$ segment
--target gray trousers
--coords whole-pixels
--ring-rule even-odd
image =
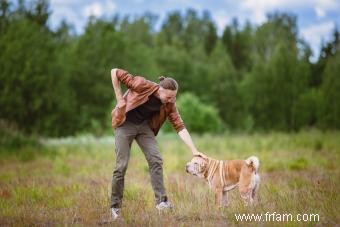
[[[131,145],[134,139],[135,139],[144,154],[148,164],[151,177],[151,182],[155,195],[155,199],[157,204],[164,201],[167,201],[166,193],[163,181],[163,161],[153,132],[146,121],[139,125],[126,121],[115,130],[115,140],[116,162],[116,166],[113,172],[112,182],[111,203],[111,207],[120,208],[122,203],[124,187],[124,178],[128,165],[130,155]]]

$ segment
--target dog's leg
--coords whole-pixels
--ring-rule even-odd
[[[228,196],[228,191],[223,191],[222,200],[222,205],[225,206],[225,207],[229,205]]]
[[[217,206],[222,207],[223,203],[222,204],[223,189],[221,188],[216,188],[214,189],[215,195],[215,201],[216,205],[219,205]]]
[[[252,187],[251,189],[250,185],[243,185],[239,187],[239,191],[240,195],[246,206],[250,204],[251,202],[250,200],[252,192]]]
[[[246,206],[250,205],[252,202],[251,195],[252,191],[253,190],[249,189],[246,191],[240,192],[241,197],[243,200]]]
[[[246,205],[252,205],[254,201],[258,187],[259,187],[259,178],[256,176],[255,175],[252,184],[246,186],[240,187],[239,186],[239,190],[241,197],[244,201]]]

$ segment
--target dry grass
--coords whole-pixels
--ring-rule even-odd
[[[175,135],[160,135],[159,142],[164,159],[165,179],[168,194],[175,207],[173,211],[159,214],[154,207],[153,194],[149,178],[147,163],[138,147],[134,144],[126,178],[126,183],[121,221],[115,222],[105,222],[110,219],[109,201],[111,178],[115,158],[114,154],[113,139],[76,138],[64,140],[47,141],[43,151],[37,152],[32,159],[25,155],[25,149],[13,155],[2,155],[0,161],[0,225],[16,226],[29,225],[91,225],[150,226],[240,226],[246,225],[274,226],[332,226],[340,224],[339,208],[340,178],[339,158],[340,154],[340,134],[336,132],[321,133],[317,130],[295,134],[285,134],[277,133],[262,135],[226,135],[215,136],[207,135],[194,138],[200,150],[215,158],[224,159],[245,158],[254,154],[260,157],[262,180],[257,203],[252,207],[244,207],[235,189],[230,195],[231,203],[229,207],[221,209],[214,205],[213,195],[206,183],[186,174],[184,170],[185,163],[190,159],[190,152]],[[238,222],[233,214],[244,213],[264,214],[267,212],[298,214],[320,214],[320,222]]]

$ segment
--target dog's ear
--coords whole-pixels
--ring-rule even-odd
[[[193,155],[193,157],[198,157],[204,159],[205,162],[208,162],[209,160],[209,158],[205,155],[202,153],[197,154]]]
[[[204,156],[200,154],[195,154],[197,155],[193,155],[193,158],[198,157],[196,158],[200,158],[206,160],[205,156]]]
[[[193,155],[193,157],[200,157],[205,159],[208,157],[206,155],[202,153],[198,153],[198,154]]]

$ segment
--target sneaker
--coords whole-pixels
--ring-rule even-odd
[[[173,205],[168,201],[164,202],[160,202],[160,203],[156,205],[156,207],[159,211],[168,210],[173,208]]]
[[[112,217],[115,221],[120,215],[120,209],[116,208],[111,208]]]

